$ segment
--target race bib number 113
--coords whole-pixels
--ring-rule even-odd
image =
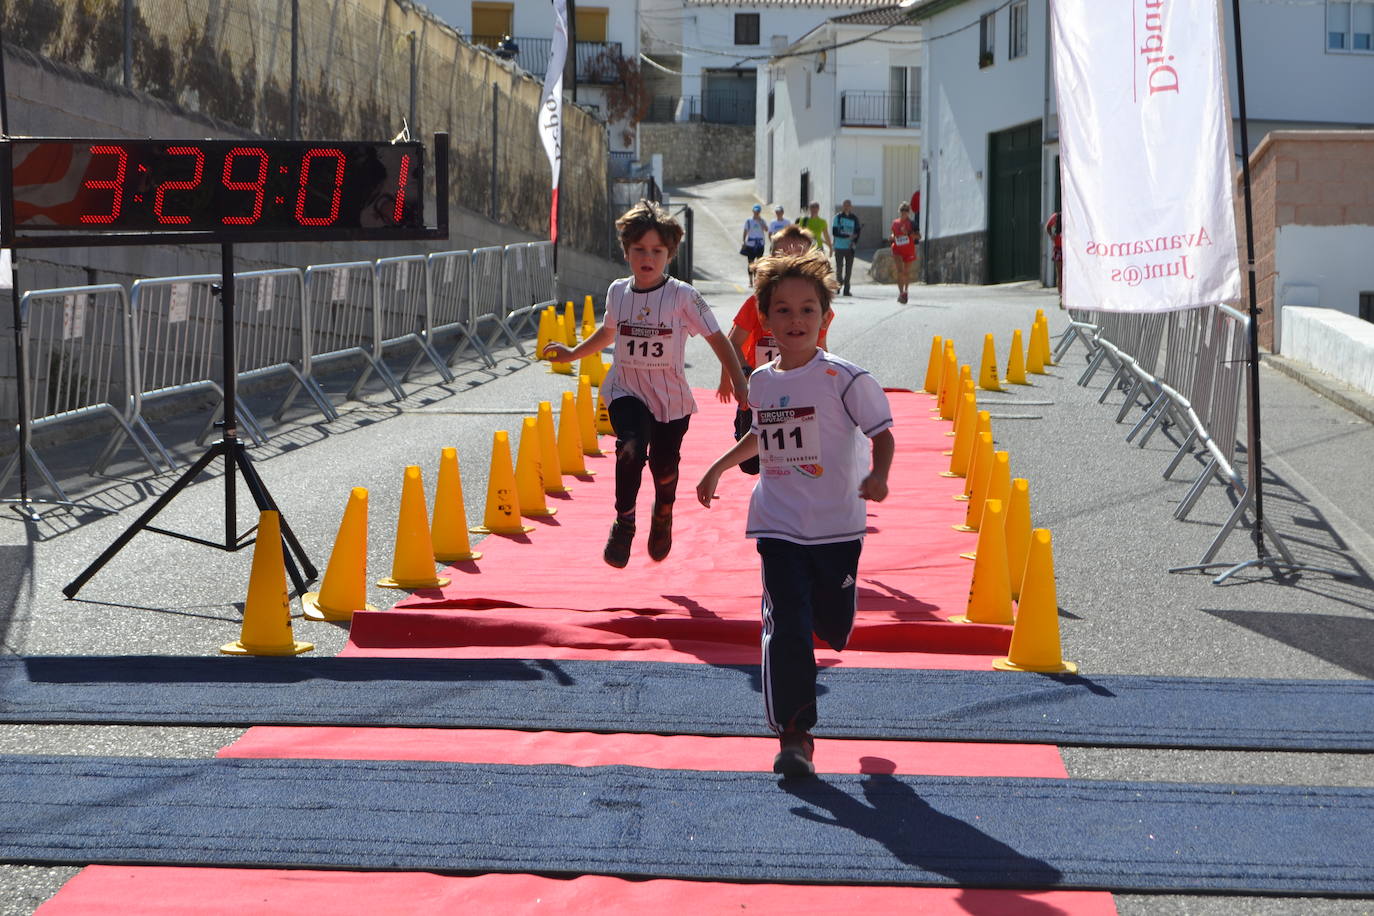
[[[620,324],[619,329],[619,339],[617,343],[615,358],[621,365],[643,369],[664,369],[672,367],[673,328],[654,327]]]

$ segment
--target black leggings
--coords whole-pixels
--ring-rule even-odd
[[[690,415],[668,422],[658,421],[642,401],[632,395],[614,398],[608,407],[609,418],[616,435],[616,466],[615,509],[622,516],[634,514],[645,463],[649,465],[655,489],[655,508],[670,507],[675,502],[681,445],[690,421]]]

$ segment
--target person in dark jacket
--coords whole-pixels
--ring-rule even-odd
[[[850,296],[850,282],[856,249],[862,229],[861,222],[853,211],[851,201],[847,199],[842,202],[842,207],[832,220],[831,234],[836,266],[836,278],[841,288],[840,295]]]

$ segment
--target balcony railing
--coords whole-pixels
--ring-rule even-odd
[[[846,91],[841,93],[840,126],[852,126],[898,128],[920,127],[921,121],[920,94],[876,91]]]
[[[577,67],[577,79],[580,84],[613,85],[619,81],[616,63],[622,56],[621,42],[590,42],[578,41],[576,45]],[[551,38],[512,37],[514,49],[502,48],[504,36],[485,36],[475,35],[470,38],[472,44],[490,47],[501,56],[513,59],[523,70],[540,79],[546,75],[552,42]]]
[[[653,122],[691,121],[726,124],[751,125],[755,123],[756,109],[755,100],[751,97],[744,97],[728,92],[709,92],[701,96],[654,96],[646,121]]]

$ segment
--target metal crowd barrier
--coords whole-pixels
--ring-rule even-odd
[[[519,339],[506,321],[505,247],[493,246],[473,250],[470,274],[470,282],[473,331],[484,322],[494,322],[498,328],[484,339],[484,347],[489,348],[498,333],[504,334],[520,355],[526,356]]]
[[[534,296],[531,285],[532,261],[528,244],[518,244],[505,246],[503,258],[505,325],[517,333],[534,313]]]
[[[304,277],[300,269],[286,268],[235,273],[235,350],[237,379],[246,379],[281,372],[289,373],[293,380],[290,392],[273,415],[279,422],[296,390],[303,387],[327,421],[337,419],[338,414],[311,375],[311,361],[306,342],[309,335],[309,317],[306,312]]]
[[[537,317],[547,305],[558,305],[558,293],[556,289],[554,270],[554,250],[552,241],[528,243],[530,266],[529,278],[530,294],[532,301],[531,313],[537,331]]]
[[[428,256],[426,266],[432,326],[427,331],[427,341],[432,348],[437,346],[439,338],[456,335],[458,340],[443,360],[449,366],[465,344],[471,344],[487,367],[495,367],[496,361],[482,340],[474,334],[473,302],[471,286],[473,252],[466,250],[433,253]]]
[[[348,390],[347,397],[355,400],[374,371],[396,401],[405,398],[404,391],[382,359],[383,338],[377,299],[375,266],[373,261],[354,261],[308,266],[305,273],[306,312],[309,317],[308,355],[312,366],[356,355],[365,359],[365,366]],[[292,390],[283,406],[296,395]]]
[[[90,467],[92,476],[102,473],[126,437],[155,474],[162,473],[158,458],[168,471],[176,464],[135,410],[133,396],[137,389],[127,293],[121,285],[110,284],[31,291],[21,296],[19,332],[24,363],[17,368],[27,383],[27,399],[19,408],[29,428],[35,430],[103,413],[112,417],[117,427]],[[29,441],[24,455],[62,502],[72,502]],[[22,455],[16,451],[0,474],[0,489],[9,481]],[[139,433],[149,440],[146,446]]]
[[[381,341],[379,349],[411,341],[418,351],[400,377],[405,382],[421,359],[428,359],[447,383],[455,377],[427,341],[432,335],[433,322],[431,317],[426,258],[422,254],[379,259],[375,263],[376,280],[375,285]]]
[[[130,297],[138,381],[133,399],[135,416],[142,418],[143,405],[148,401],[204,388],[215,391],[221,402],[195,440],[204,443],[222,409],[224,392],[217,379],[223,378],[222,351],[222,311],[216,290],[222,279],[220,273],[136,280],[132,286]],[[258,445],[268,437],[256,419],[241,401],[236,401],[236,421]]]

